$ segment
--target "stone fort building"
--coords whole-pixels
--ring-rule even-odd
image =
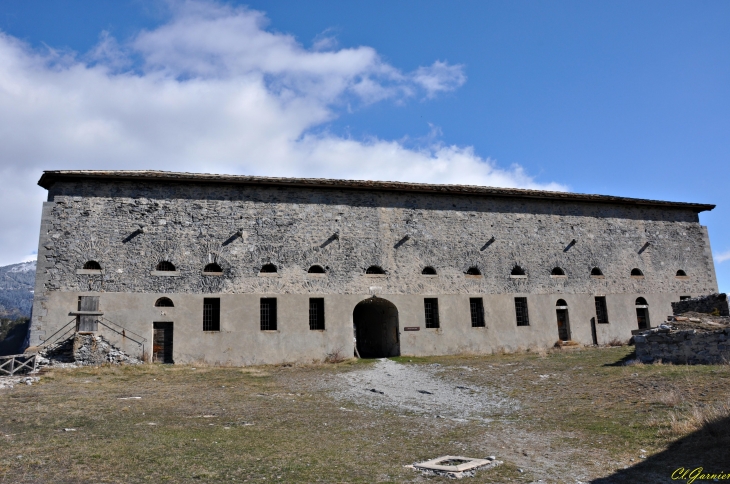
[[[362,357],[480,353],[550,346],[563,339],[587,345],[629,339],[632,330],[655,325],[672,312],[671,301],[718,291],[707,230],[699,224],[698,212],[714,209],[714,205],[646,200],[608,196],[469,186],[317,179],[274,178],[143,171],[46,171],[38,183],[48,190],[41,225],[30,345],[43,345],[75,331],[97,331],[131,354],[165,362],[206,362],[239,365],[321,360],[336,350],[349,357],[355,348]]]

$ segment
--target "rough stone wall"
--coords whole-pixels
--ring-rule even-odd
[[[727,294],[721,293],[689,299],[677,302],[672,302],[672,308],[675,315],[691,312],[710,314],[717,312],[719,316],[730,316],[730,312],[729,308]]]
[[[708,293],[717,291],[710,260],[706,254],[704,232],[695,213],[689,210],[589,203],[329,189],[147,183],[58,182],[50,189],[41,230],[37,291],[78,291],[189,293],[277,293],[366,294],[373,289],[382,294],[617,293]],[[160,277],[149,274],[162,259],[175,263],[180,277]],[[101,275],[76,274],[87,260],[99,261],[104,271]],[[223,269],[223,276],[203,276],[202,269],[207,262],[217,262]],[[386,277],[368,277],[363,274],[369,265],[380,265],[386,272]],[[266,262],[280,267],[278,275],[265,277],[258,272]],[[328,269],[325,277],[307,276],[306,271],[315,263]],[[520,265],[529,277],[520,279],[509,277],[513,266]],[[463,275],[470,266],[478,266],[484,277],[472,278]],[[437,269],[439,278],[421,276],[421,270],[428,265]],[[563,267],[567,278],[550,278],[552,268]],[[606,278],[590,278],[590,269],[599,266]],[[629,277],[632,268],[642,269],[644,279]],[[688,281],[675,278],[678,269],[686,270]]]
[[[730,362],[730,328],[713,332],[698,332],[690,330],[663,333],[657,332],[634,336],[637,359],[646,363],[657,361],[669,362],[677,364],[713,364]]]

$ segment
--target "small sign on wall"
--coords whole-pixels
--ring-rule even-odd
[[[420,327],[404,327],[404,331],[420,331]]]

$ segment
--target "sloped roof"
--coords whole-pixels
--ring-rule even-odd
[[[54,170],[44,172],[37,184],[48,190],[57,181],[93,180],[110,182],[123,181],[136,181],[168,183],[211,183],[266,186],[320,188],[445,194],[564,201],[574,201],[630,205],[638,205],[691,210],[697,213],[714,209],[715,205],[707,204],[651,200],[613,196],[537,190],[466,185],[449,185],[383,181],[326,179],[320,178],[291,178],[212,174],[145,170]]]

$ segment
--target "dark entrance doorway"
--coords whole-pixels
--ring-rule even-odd
[[[556,303],[556,311],[559,339],[562,341],[566,341],[570,340],[570,330],[569,323],[568,308],[567,304],[564,300],[560,299]]]
[[[153,322],[153,346],[152,361],[162,363],[173,363],[173,322]]]
[[[395,305],[382,298],[373,297],[360,302],[353,311],[353,319],[357,351],[362,358],[378,358],[400,356],[398,320],[398,311]]]
[[[636,309],[638,328],[641,329],[649,329],[650,325],[648,306],[647,301],[643,297],[639,297],[636,301]]]

